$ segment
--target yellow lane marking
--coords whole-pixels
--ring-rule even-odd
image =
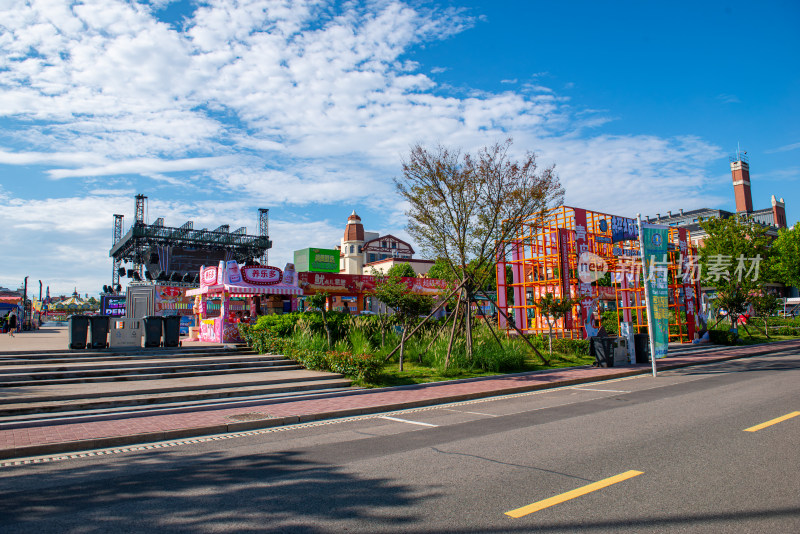
[[[743,431],[750,432],[755,432],[762,429],[800,415],[800,411],[795,411],[780,417],[771,420],[749,428],[748,428]]]
[[[607,478],[562,494],[504,513],[510,517],[518,518],[581,496],[643,474],[643,472],[632,470]]]

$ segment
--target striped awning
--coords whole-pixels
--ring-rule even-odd
[[[218,284],[219,285],[207,286],[187,291],[186,296],[209,295],[218,295],[224,292],[228,292],[232,296],[244,296],[260,294],[277,295],[303,295],[303,290],[296,286],[284,284],[277,284],[265,286],[247,285],[240,285]]]

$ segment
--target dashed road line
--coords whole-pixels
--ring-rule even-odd
[[[795,411],[777,418],[765,422],[743,430],[749,432],[755,432],[765,428],[787,420],[800,415],[800,411]]]
[[[616,393],[630,393],[630,391],[616,390],[598,389],[588,388],[574,387],[570,389],[581,391],[607,392]]]
[[[514,518],[519,518],[541,510],[576,498],[598,490],[643,474],[643,472],[631,470],[615,476],[607,478],[591,484],[522,507],[507,512],[504,514]]]
[[[400,418],[393,417],[387,416],[380,416],[381,419],[411,424],[430,427],[436,427],[440,426],[438,425],[416,421],[413,421]]]

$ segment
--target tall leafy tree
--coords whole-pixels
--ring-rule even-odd
[[[403,263],[398,263],[389,268],[387,272],[388,276],[403,277],[409,277],[413,278],[417,276],[412,266],[409,263],[405,262]]]
[[[764,321],[765,333],[766,337],[769,338],[769,328],[768,321],[770,317],[781,309],[782,305],[782,301],[773,294],[765,291],[759,295],[750,297],[750,301],[755,315],[762,317]]]
[[[413,147],[403,165],[402,177],[395,179],[396,188],[408,205],[409,232],[424,251],[432,257],[442,258],[458,283],[464,283],[463,301],[473,302],[475,293],[485,284],[498,255],[505,255],[506,250],[498,250],[498,244],[507,242],[518,234],[525,220],[542,214],[547,209],[562,203],[564,192],[553,166],[539,168],[534,153],[529,152],[517,161],[509,154],[513,141],[509,140],[482,148],[474,155],[457,149],[440,146],[430,149],[418,144]],[[472,355],[472,321],[468,312],[464,328],[468,357]]]
[[[800,287],[800,221],[791,228],[780,230],[778,237],[774,242],[772,246],[773,259],[772,259],[774,280],[791,286]]]
[[[737,325],[738,317],[747,310],[755,296],[760,294],[765,280],[771,276],[770,251],[770,237],[766,234],[768,228],[744,216],[733,216],[726,219],[718,218],[701,221],[701,225],[708,235],[700,251],[701,278],[704,285],[716,287],[716,304],[727,311],[733,328]]]
[[[552,293],[548,293],[535,304],[539,309],[548,324],[549,332],[549,352],[552,356],[553,321],[563,319],[567,313],[571,311],[577,302],[569,298],[561,298],[555,297]]]

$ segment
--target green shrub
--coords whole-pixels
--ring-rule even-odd
[[[619,330],[618,325],[618,317],[621,312],[609,310],[607,310],[602,313],[601,325],[602,324],[608,334],[612,336],[618,335]]]
[[[367,354],[355,355],[346,350],[327,351],[327,340],[320,334],[297,333],[290,337],[281,337],[267,327],[260,328],[247,325],[240,325],[240,331],[247,344],[260,353],[278,353],[294,360],[310,370],[330,371],[339,373],[349,378],[368,382],[374,380],[380,372],[383,363],[381,358]],[[349,347],[349,344],[339,344],[339,347]]]
[[[723,345],[736,345],[738,342],[738,335],[733,332],[725,330],[709,330],[709,339],[711,343]]]

